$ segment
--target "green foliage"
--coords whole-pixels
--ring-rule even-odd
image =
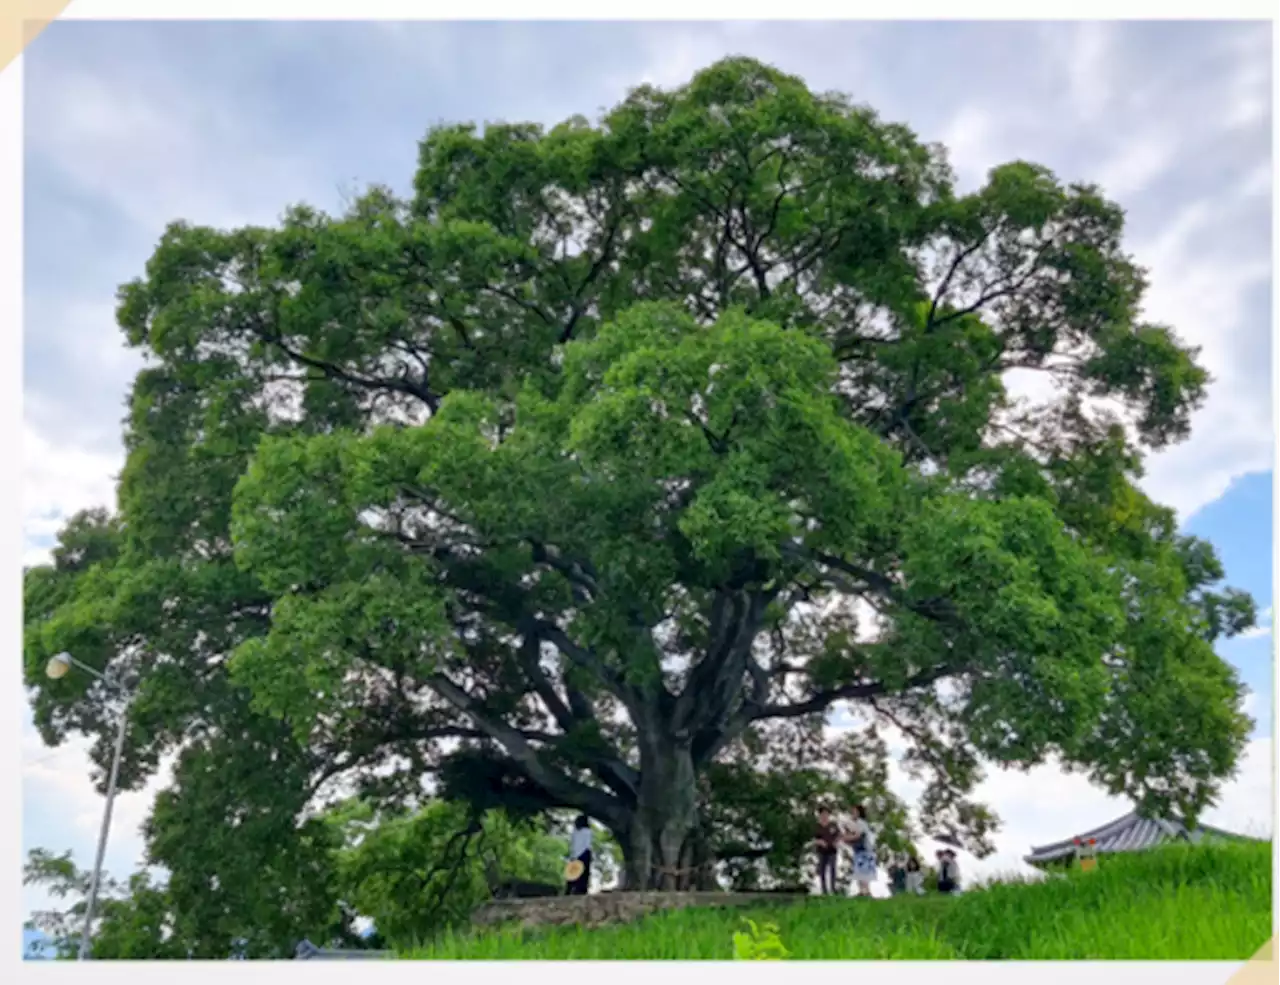
[[[74,956],[78,950],[83,926],[90,874],[80,872],[73,863],[70,851],[57,855],[39,847],[30,851],[23,867],[23,885],[39,885],[52,899],[71,899],[65,908],[34,912],[28,923],[29,928],[39,931],[49,939],[57,957],[66,958]],[[109,898],[119,888],[108,879],[104,879],[100,891],[102,897]]]
[[[93,937],[93,957],[98,960],[172,960],[185,959],[191,956],[184,940],[174,932],[175,922],[172,904],[164,888],[153,885],[145,872],[130,877],[125,898],[104,901],[102,920]]]
[[[970,194],[957,194],[943,151],[870,111],[749,59],[728,58],[668,92],[642,85],[598,122],[436,126],[421,142],[411,201],[375,187],[334,217],[297,205],[273,228],[168,227],[142,274],[119,292],[118,323],[146,363],[133,386],[117,504],[70,519],[48,564],[24,573],[24,676],[43,738],[88,734],[104,767],[125,689],[132,690],[122,782],[134,790],[176,751],[175,784],[157,804],[147,837],[202,955],[263,926],[249,949],[268,956],[301,927],[342,929],[327,829],[313,820],[336,783],[392,814],[414,806],[428,778],[457,783],[466,763],[485,763],[466,800],[590,813],[625,851],[633,885],[734,845],[790,878],[797,854],[785,831],[820,793],[876,801],[888,840],[906,836],[905,810],[880,791],[887,752],[873,741],[858,753],[808,739],[829,708],[848,702],[862,727],[899,729],[929,827],[984,851],[996,817],[971,799],[984,760],[1026,767],[1053,756],[1146,807],[1195,817],[1230,775],[1248,733],[1240,683],[1212,644],[1253,624],[1253,600],[1227,587],[1211,546],[1177,534],[1174,515],[1138,490],[1144,453],[1185,437],[1208,377],[1173,330],[1141,321],[1144,275],[1123,249],[1123,212],[1094,186],[1065,184],[1041,165],[1011,161]],[[64,649],[110,678],[44,680],[44,662]],[[1016,369],[1052,381],[1044,401],[1014,401],[1003,382]],[[765,768],[761,741],[794,726],[796,739]],[[775,823],[760,806],[771,796],[786,805]]]
[[[789,957],[790,953],[786,948],[778,934],[778,925],[774,923],[759,924],[749,918],[743,920],[747,930],[735,932],[733,936],[734,958],[741,960],[780,960]]]
[[[181,959],[189,956],[181,938],[174,934],[173,912],[164,888],[153,885],[150,876],[144,871],[135,874],[123,885],[104,873],[100,882],[91,935],[93,959]],[[69,901],[64,908],[33,913],[29,926],[44,933],[59,960],[77,957],[82,936],[91,874],[77,869],[67,851],[59,856],[38,848],[29,852],[23,874],[24,885],[40,885],[52,898]]]
[[[753,733],[707,770],[707,821],[713,834],[713,849],[733,890],[808,886],[817,873],[813,841],[818,806],[825,805],[842,812],[855,804],[863,806],[877,829],[877,851],[883,856],[908,848],[914,834],[906,806],[888,789],[886,745],[873,729],[853,730],[838,739],[827,739],[820,724],[801,722],[788,725],[777,723]]]
[[[219,959],[234,951],[253,958],[290,957],[297,942],[305,937],[317,943],[352,937],[335,882],[338,838],[321,816],[307,810],[312,795],[307,757],[281,725],[253,713],[243,693],[224,699],[219,711],[227,732],[209,730],[189,741],[175,763],[173,784],[159,793],[144,828],[149,861],[169,871],[167,889],[188,942],[197,958]]]
[[[185,802],[182,793],[165,793],[149,823],[156,829],[150,852],[172,862],[174,872],[159,886],[144,869],[123,884],[104,876],[92,933],[94,959],[164,959],[287,958],[304,937],[324,946],[359,948],[375,946],[409,947],[465,923],[476,906],[490,898],[490,865],[506,878],[560,884],[566,839],[558,833],[491,812],[472,831],[468,806],[433,800],[417,811],[379,815],[367,801],[343,801],[307,821],[298,837],[256,826],[242,815],[231,826],[240,836],[230,840],[218,829],[181,829],[172,812]],[[54,898],[69,900],[65,908],[33,914],[32,924],[50,938],[59,957],[73,957],[78,949],[90,877],[76,868],[69,855],[33,849],[24,868],[24,883],[40,885]],[[370,940],[355,933],[356,915],[373,919],[377,935]],[[255,851],[252,836],[276,837],[276,850]],[[206,851],[210,857],[197,861],[174,853]],[[210,873],[201,885],[192,885],[195,872]],[[270,822],[281,812],[263,812]],[[266,866],[256,875],[250,865]]]
[[[515,825],[498,813],[488,814],[477,832],[468,838],[469,812],[463,805],[433,801],[417,812],[372,819],[348,816],[344,821],[346,846],[339,852],[337,884],[344,899],[356,911],[372,919],[381,938],[392,946],[404,947],[433,938],[444,929],[464,925],[475,908],[490,897],[489,875],[494,868],[504,878],[559,884],[563,881],[563,862],[566,840],[527,824]]]

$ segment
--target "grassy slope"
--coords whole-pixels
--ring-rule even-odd
[[[1142,854],[1103,858],[1097,871],[1034,883],[1000,884],[956,898],[925,897],[884,900],[828,899],[751,910],[705,909],[663,913],[630,925],[591,930],[505,931],[447,938],[404,955],[412,959],[733,959],[732,936],[745,918],[775,922],[793,960],[899,959],[1242,959],[1252,956],[1272,934],[1272,858],[1270,842],[1170,847]]]

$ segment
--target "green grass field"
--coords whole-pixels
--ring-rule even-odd
[[[822,899],[750,909],[708,908],[663,913],[629,925],[590,930],[557,929],[544,932],[504,930],[447,937],[402,956],[412,959],[548,960],[573,959],[663,960],[733,959],[733,932],[743,929],[743,918],[775,923],[791,960],[1114,959],[1168,960],[1249,958],[1272,936],[1272,851],[1270,842],[1167,847],[1138,855],[1104,857],[1096,871],[1028,883],[1000,883],[953,898]]]

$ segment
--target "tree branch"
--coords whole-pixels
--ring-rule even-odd
[[[822,565],[856,581],[845,586],[851,593],[866,597],[868,591],[874,592],[883,598],[913,613],[937,622],[953,626],[959,626],[957,617],[946,599],[936,598],[913,601],[903,597],[903,587],[886,576],[830,554],[806,548],[797,541],[783,546],[783,552],[790,556]]]
[[[366,390],[399,392],[413,397],[423,402],[433,414],[438,410],[441,399],[424,385],[413,384],[407,379],[387,379],[358,376],[333,363],[305,355],[286,344],[282,336],[266,328],[259,317],[255,320],[256,333],[262,341],[275,346],[287,356],[296,362],[324,373],[328,377],[333,377]]]
[[[970,246],[958,252],[932,299],[930,307],[925,320],[925,330],[929,331],[935,327],[935,315],[947,292],[955,275],[964,261],[984,246],[990,237],[992,230],[988,230],[983,236]]]
[[[744,679],[750,675],[758,692],[760,681],[752,650],[765,610],[777,593],[773,591],[748,591],[724,597],[725,593],[719,593],[713,612],[713,636],[706,656],[692,669],[688,682],[677,700],[673,722],[676,728],[692,733],[694,759],[705,763],[738,734],[746,723],[738,712],[747,702],[744,692]]]
[[[549,677],[538,663],[542,638],[538,625],[531,620],[518,651],[518,659],[535,692],[566,736],[551,738],[552,744],[561,744],[578,726],[595,721],[594,709],[583,694],[565,685],[570,697],[569,705],[562,700]],[[638,775],[615,753],[611,755],[594,754],[578,756],[598,778],[621,796],[634,797],[638,789]]]
[[[531,624],[527,628],[523,638],[517,649],[517,658],[534,691],[560,728],[566,732],[571,731],[578,722],[577,718],[556,691],[550,679],[540,665],[541,637],[536,626]]]
[[[597,788],[586,785],[550,767],[520,732],[499,719],[488,715],[474,698],[443,674],[434,674],[428,680],[428,685],[453,706],[473,720],[479,730],[503,747],[512,760],[529,778],[566,803],[607,823],[621,824],[624,819],[623,806],[616,798]]]
[[[635,690],[618,674],[606,665],[602,659],[593,651],[574,642],[564,631],[554,624],[543,620],[536,620],[535,624],[542,637],[553,644],[570,661],[595,676],[620,700],[626,705],[639,700]]]
[[[588,561],[565,557],[556,547],[531,538],[530,542],[534,563],[547,565],[566,579],[575,588],[575,592],[586,593],[579,601],[590,601],[599,594],[592,566]]]
[[[585,309],[582,303],[583,294],[594,281],[604,267],[612,258],[614,243],[622,221],[621,215],[615,215],[614,220],[610,222],[600,254],[592,264],[580,285],[575,292],[570,316],[558,339],[559,344],[565,344],[571,340],[577,323]]]
[[[749,721],[772,719],[795,718],[824,711],[838,700],[865,700],[890,693],[885,683],[877,681],[846,685],[818,692],[804,701],[786,704],[777,704],[753,707],[749,714]],[[962,668],[947,664],[920,672],[908,678],[901,690],[908,690],[928,686],[945,678],[963,672]]]

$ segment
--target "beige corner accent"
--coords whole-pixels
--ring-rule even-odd
[[[1278,969],[1277,958],[1277,938],[1273,936],[1259,951],[1228,979],[1227,985],[1273,985],[1277,982]]]
[[[0,72],[4,71],[44,28],[61,14],[69,4],[70,0],[0,0]]]

